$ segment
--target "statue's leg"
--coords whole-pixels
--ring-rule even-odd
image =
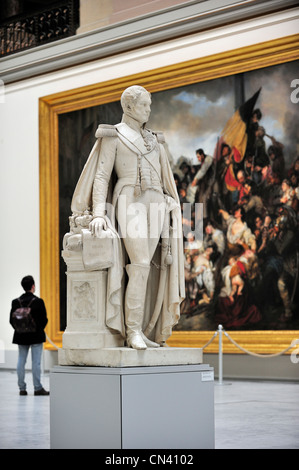
[[[128,346],[137,349],[146,349],[147,346],[143,339],[141,334],[144,312],[144,306],[146,293],[147,283],[150,267],[145,265],[130,264],[126,266],[129,279],[126,291],[125,300],[125,318],[127,342]]]
[[[122,234],[126,234],[123,238],[123,242],[131,264],[126,265],[126,269],[129,277],[125,298],[125,318],[127,342],[129,346],[135,349],[145,349],[147,346],[152,347],[159,347],[156,343],[151,342],[142,334],[142,326],[144,315],[144,307],[151,260],[160,238],[161,229],[158,226],[157,230],[150,230],[150,223],[155,223],[153,213],[150,209],[150,204],[153,200],[147,195],[143,194],[136,203],[136,199],[133,195],[133,188],[128,187],[123,191],[122,196],[126,196],[118,207],[117,214],[117,218]]]
[[[147,347],[158,347],[159,345],[149,340],[142,334],[142,327],[144,315],[145,300],[147,288],[148,274],[149,276],[151,258],[149,249],[154,250],[158,243],[158,239],[155,240],[146,238],[138,239],[131,238],[127,236],[124,240],[125,248],[131,262],[126,267],[128,278],[128,284],[126,289],[125,302],[125,318],[127,342],[129,346],[135,349],[144,349]]]

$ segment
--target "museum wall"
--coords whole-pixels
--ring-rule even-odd
[[[79,34],[105,26],[111,25],[154,12],[185,3],[187,3],[181,0],[156,0],[152,1],[136,0],[130,0],[125,2],[122,0],[80,0],[80,26],[77,32]]]
[[[1,230],[0,235],[1,262],[0,333],[0,367],[15,368],[17,353],[16,346],[12,344],[13,331],[8,322],[11,300],[23,293],[19,282],[24,275],[32,274],[36,280],[37,296],[40,291],[40,271],[39,152],[39,98],[56,93],[106,81],[145,71],[234,49],[298,33],[298,20],[292,9],[284,12],[276,13],[208,30],[123,53],[26,79],[2,86],[0,101],[0,154],[1,158],[0,197]],[[291,379],[296,378],[295,365],[291,363],[289,355],[277,360],[271,360],[271,368],[267,361],[260,359],[257,377]],[[242,354],[232,355],[231,363],[225,362],[230,376],[246,377],[246,366],[249,362],[250,376],[254,377],[253,360]],[[56,361],[56,351],[45,351],[45,363],[47,369]],[[217,355],[207,355],[206,360],[217,368]],[[226,361],[230,361],[230,356],[227,356]],[[48,238],[54,234],[47,233]],[[152,113],[155,107],[153,101]]]

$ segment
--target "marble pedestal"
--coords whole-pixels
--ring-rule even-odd
[[[62,338],[62,349],[59,355],[59,364],[61,355],[64,364],[69,351],[74,350],[78,350],[91,351],[90,355],[94,356],[95,351],[105,348],[123,347],[124,343],[124,338],[119,334],[108,328],[105,323],[106,299],[107,273],[106,269],[95,271],[86,271],[84,268],[81,251],[73,251],[63,250],[62,255],[67,266],[67,326]],[[74,364],[75,359],[71,362]],[[85,360],[84,364],[88,365]],[[84,356],[88,359],[88,355]]]
[[[97,366],[110,367],[134,367],[147,366],[176,365],[201,364],[203,355],[201,348],[177,348],[173,347],[151,348],[144,350],[137,350],[126,347],[118,348],[86,349],[62,349],[58,351],[59,365]]]
[[[50,373],[50,441],[52,449],[163,449],[163,453],[167,449],[214,449],[214,373],[210,366],[203,364],[197,365],[117,368],[56,366]]]
[[[58,365],[83,366],[122,367],[168,365],[179,365],[198,364],[202,363],[202,348],[149,348],[143,351],[138,351],[124,346],[124,338],[119,334],[108,328],[105,323],[107,279],[107,270],[85,271],[81,251],[73,251],[63,250],[62,255],[67,266],[67,327],[62,337],[63,347],[58,352]]]

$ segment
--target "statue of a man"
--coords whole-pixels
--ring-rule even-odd
[[[106,326],[119,331],[126,339],[128,346],[138,350],[164,345],[179,317],[180,305],[185,293],[183,243],[181,229],[181,218],[179,201],[172,173],[164,146],[164,139],[162,133],[155,133],[144,127],[150,116],[151,106],[151,94],[141,86],[131,86],[124,91],[121,98],[123,113],[122,122],[114,126],[100,125],[96,133],[97,141],[86,163],[76,187],[72,202],[73,219],[88,214],[89,229],[93,237],[102,238],[108,228],[118,233],[114,241],[114,255],[113,266],[108,268]],[[109,211],[107,203],[114,211]]]

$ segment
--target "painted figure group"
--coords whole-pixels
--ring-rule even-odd
[[[241,152],[241,146],[231,144],[230,137],[231,129],[236,127],[236,116],[219,139],[213,157],[205,154],[203,148],[196,151],[198,165],[191,166],[183,156],[173,170],[181,204],[185,242],[185,260],[186,298],[182,305],[181,314],[192,315],[206,313],[214,324],[222,324],[227,328],[237,329],[244,328],[289,328],[296,319],[296,305],[298,294],[298,242],[299,200],[299,156],[288,166],[283,144],[267,134],[260,124],[263,115],[259,109],[254,109],[245,128],[239,117],[246,143]],[[192,204],[191,217],[185,216],[187,204]],[[203,203],[202,209],[196,211],[197,203]]]

